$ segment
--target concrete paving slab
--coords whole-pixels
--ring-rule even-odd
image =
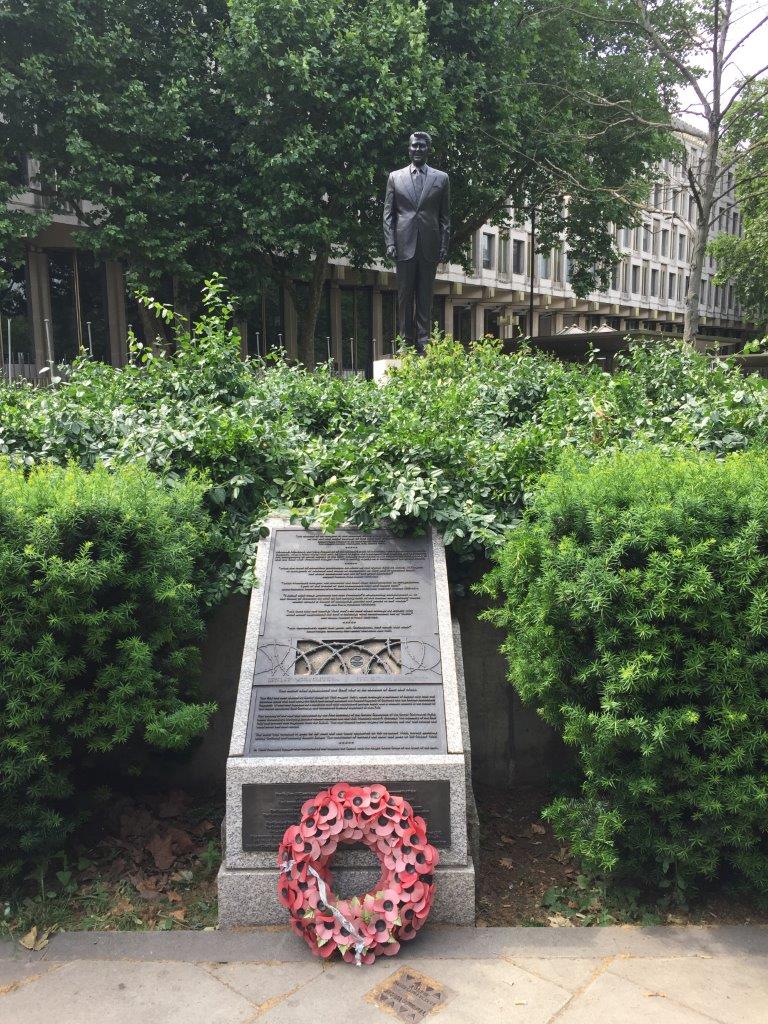
[[[315,958],[314,963],[269,964],[239,963],[231,964],[211,965],[208,969],[215,978],[252,1002],[260,1008],[287,995],[292,994],[319,977],[323,970],[323,963]]]
[[[232,991],[201,968],[193,965],[126,961],[117,963],[75,961],[43,975],[39,980],[0,997],[0,1024],[52,1024],[136,1024],[244,1024],[254,1018],[255,1010],[253,1003]]]
[[[622,959],[614,961],[609,971],[628,980],[646,990],[661,990],[669,998],[726,1024],[765,1024],[768,1019],[768,957],[738,958],[713,958],[687,959],[681,963],[680,959],[656,959],[652,960]]]
[[[55,969],[54,964],[44,963],[34,963],[23,961],[0,960],[0,994],[6,994],[22,985],[35,980],[51,969]]]
[[[548,981],[560,986],[570,993],[574,992],[585,984],[590,978],[595,970],[596,964],[595,959],[558,957],[543,958],[525,957],[516,957],[511,960],[515,965],[537,977]]]
[[[568,1000],[569,994],[561,987],[534,976],[506,961],[449,961],[428,959],[418,962],[418,972],[443,987],[446,1001],[434,1012],[441,1024],[505,1024],[519,1020],[529,1024],[545,1024]],[[380,960],[370,967],[358,970],[336,963],[327,965],[320,977],[264,1014],[260,1019],[271,1024],[305,1024],[310,1015],[317,1024],[334,1024],[341,1019],[370,1024],[392,1023],[392,1016],[373,1002],[378,987],[402,968],[403,960],[399,958],[391,961]]]
[[[621,1024],[708,1024],[712,1024],[712,1018],[703,1016],[694,1010],[676,1003],[659,993],[655,987],[641,987],[607,971],[598,977],[581,993],[575,995],[557,1020],[557,1024]]]
[[[536,977],[505,960],[475,962],[476,961],[426,961],[419,964],[419,969],[450,986],[456,994],[439,1014],[440,1024],[537,1024],[546,1024],[567,1002],[569,995],[562,987]]]

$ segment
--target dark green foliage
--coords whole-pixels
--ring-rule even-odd
[[[73,828],[82,807],[79,780],[86,779],[83,795],[91,798],[111,753],[120,748],[124,760],[129,740],[175,751],[204,731],[214,706],[193,702],[194,683],[203,626],[199,610],[201,568],[214,554],[210,520],[202,507],[203,486],[191,479],[167,489],[143,468],[124,467],[112,474],[100,466],[89,473],[77,468],[38,467],[26,474],[0,460],[0,859],[10,871],[24,858],[57,842]]]
[[[668,456],[648,450],[587,463],[568,463],[546,481],[519,529],[511,533],[482,589],[503,602],[489,617],[509,633],[505,645],[513,685],[575,748],[584,777],[577,797],[556,799],[546,814],[587,868],[681,889],[718,874],[725,865],[735,868],[754,890],[768,895],[768,456],[761,452],[730,455],[721,460],[707,455]]]
[[[570,366],[527,349],[508,357],[493,340],[464,348],[453,340],[436,338],[424,359],[409,357],[384,388],[360,379],[338,379],[322,367],[314,372],[274,359],[243,362],[220,278],[212,278],[203,296],[203,314],[189,331],[187,321],[155,303],[152,314],[166,321],[174,334],[175,354],[161,357],[136,347],[131,364],[119,369],[81,359],[52,389],[0,383],[0,453],[25,466],[45,461],[116,467],[140,460],[172,484],[192,472],[204,472],[208,481],[207,506],[229,540],[225,559],[212,563],[204,597],[213,604],[234,587],[248,588],[253,550],[265,515],[280,507],[331,529],[346,519],[368,530],[384,521],[398,530],[422,529],[433,522],[456,551],[477,553],[495,548],[519,516],[544,471],[554,468],[569,449],[587,455],[651,445],[722,453],[764,444],[768,436],[768,383],[698,354],[669,339],[632,349],[618,373],[606,374],[595,364]]]

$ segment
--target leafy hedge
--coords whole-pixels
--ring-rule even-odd
[[[214,705],[194,703],[194,683],[203,624],[200,613],[202,568],[217,555],[215,533],[202,504],[204,486],[191,479],[166,489],[147,470],[128,466],[112,473],[100,466],[89,473],[77,468],[38,467],[26,474],[0,461],[0,856],[5,872],[14,870],[22,858],[58,841],[77,823],[70,808],[82,777],[86,799],[93,793],[110,754],[121,748],[125,759],[128,740],[168,749],[180,749],[205,729]]]
[[[46,461],[115,467],[140,460],[171,483],[201,469],[208,477],[207,505],[230,539],[230,554],[211,580],[207,598],[213,602],[234,586],[246,587],[259,525],[270,510],[285,506],[330,528],[346,519],[366,529],[387,520],[395,529],[412,530],[435,522],[448,543],[462,553],[494,549],[517,519],[542,475],[571,450],[588,455],[650,445],[725,453],[767,443],[768,435],[768,383],[700,355],[669,339],[634,348],[617,374],[607,375],[595,365],[567,365],[528,350],[506,357],[496,342],[480,342],[467,350],[450,339],[436,339],[425,359],[409,358],[385,388],[360,379],[339,379],[322,368],[312,373],[278,360],[243,362],[220,279],[212,279],[204,296],[205,310],[191,330],[167,308],[161,312],[175,326],[176,354],[160,357],[136,346],[129,366],[118,369],[87,361],[78,362],[53,389],[0,384],[0,451],[24,466]]]
[[[615,456],[592,464],[570,463],[548,478],[520,528],[511,534],[482,590],[502,602],[488,617],[505,629],[510,682],[576,749],[583,776],[578,797],[556,799],[547,812],[560,836],[568,841],[588,868],[682,888],[716,875],[724,865],[731,865],[758,891],[768,896],[768,454],[731,455],[720,461],[704,454],[670,457],[650,451]]]

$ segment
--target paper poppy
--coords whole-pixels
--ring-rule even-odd
[[[390,794],[384,785],[361,786],[340,782],[303,803],[300,822],[286,829],[277,859],[280,870],[278,898],[290,913],[293,930],[303,937],[315,954],[326,959],[338,949],[345,961],[359,964],[372,964],[378,955],[396,955],[402,941],[413,938],[430,913],[434,892],[434,871],[439,859],[438,851],[429,844],[424,819],[414,814],[411,805],[400,796]],[[338,900],[334,892],[329,862],[339,845],[360,841],[377,855],[382,871],[375,890],[349,900]]]

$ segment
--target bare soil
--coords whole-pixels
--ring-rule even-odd
[[[550,826],[541,820],[541,811],[551,798],[545,789],[514,788],[510,790],[480,790],[476,793],[481,826],[481,855],[477,907],[478,925],[483,926],[548,926],[561,927],[624,923],[659,924],[768,924],[768,909],[756,906],[754,899],[726,886],[720,885],[699,894],[686,906],[672,905],[662,897],[629,889],[608,889],[598,881],[582,874],[569,849],[556,839]]]

